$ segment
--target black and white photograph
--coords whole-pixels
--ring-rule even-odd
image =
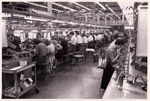
[[[143,1],[137,0],[118,0],[114,1],[100,0],[57,0],[29,0],[24,1],[18,0],[15,1],[1,0],[1,25],[0,29],[2,34],[1,39],[2,50],[1,51],[1,62],[2,66],[1,73],[1,99],[76,99],[97,99],[101,100],[106,99],[139,99],[143,100],[148,98],[148,60],[147,62],[148,54],[148,16],[148,0]]]

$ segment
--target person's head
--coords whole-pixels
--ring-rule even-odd
[[[75,31],[76,35],[79,35],[80,34],[79,31]]]
[[[70,32],[70,35],[73,36],[74,34],[74,32]]]
[[[41,40],[37,38],[33,40],[33,43],[36,45],[42,42],[41,41]]]
[[[51,42],[47,39],[44,39],[43,42],[47,47],[50,43]]]
[[[118,38],[118,34],[114,34],[113,38],[114,40]]]
[[[125,43],[126,42],[122,39],[117,39],[115,42],[116,48],[121,48]]]

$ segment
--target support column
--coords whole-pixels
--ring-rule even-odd
[[[49,13],[50,16],[52,16],[52,3],[50,2],[48,2],[47,5],[48,8],[47,9]]]
[[[115,19],[113,19],[113,25],[115,25]]]
[[[107,15],[105,15],[105,26],[107,23]]]
[[[124,24],[124,14],[122,12],[122,24]]]
[[[88,22],[88,18],[86,14],[85,17],[85,22]]]

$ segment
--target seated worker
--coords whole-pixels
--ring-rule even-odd
[[[68,42],[65,38],[61,37],[59,37],[59,42],[58,40],[59,43],[62,47],[62,49],[58,50],[55,56],[56,56],[56,59],[59,60],[65,55],[68,53]]]
[[[55,58],[55,45],[54,45],[52,40],[45,39],[44,41],[43,41],[46,46],[47,46],[48,50],[48,55],[47,53],[48,58],[47,62],[51,65],[49,67],[48,65],[47,72],[48,73],[52,73],[55,68],[54,64]]]
[[[33,57],[34,60],[36,61],[37,69],[41,68],[43,70],[40,72],[45,73],[45,69],[44,71],[45,67],[39,67],[39,65],[43,64],[41,63],[46,63],[46,59],[47,51],[48,51],[47,46],[43,43],[42,43],[40,39],[34,39],[33,42],[35,45],[35,51]]]

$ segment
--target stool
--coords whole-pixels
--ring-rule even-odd
[[[68,53],[67,55],[68,61],[67,62],[70,67],[71,65],[71,69],[72,69],[72,65],[76,64],[75,63],[73,56],[75,53]]]
[[[51,74],[46,72],[46,69],[48,65],[48,63],[40,63],[42,64],[37,64],[37,67],[40,67],[41,71],[40,77],[43,78],[45,78],[46,84],[48,80],[51,75]],[[44,72],[44,73],[41,72],[45,71]]]
[[[92,48],[88,48],[84,51],[86,51],[86,53],[85,57],[87,58],[87,55],[90,55],[92,57],[95,52],[96,51]],[[94,60],[94,59],[93,58],[93,60]]]
[[[76,54],[78,55],[73,55],[73,56],[75,59],[75,64],[79,64],[83,65],[85,71],[85,64],[84,66],[85,60],[85,56],[84,55]]]

